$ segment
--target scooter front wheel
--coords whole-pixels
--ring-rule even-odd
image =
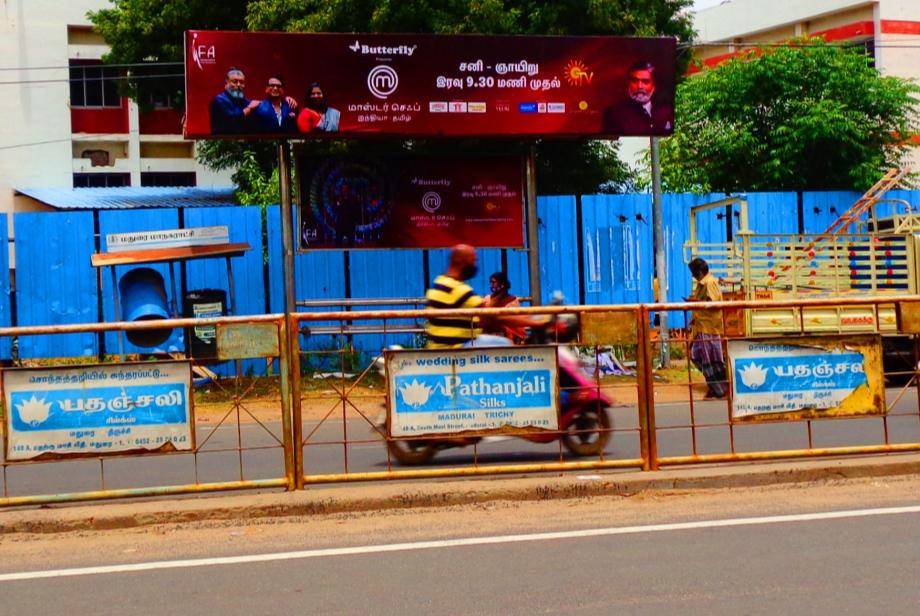
[[[391,455],[400,463],[406,465],[420,465],[428,462],[432,460],[438,450],[431,441],[403,440],[392,440],[387,442],[387,447]]]
[[[601,454],[604,450],[610,438],[612,426],[612,421],[607,408],[600,404],[586,408],[568,425],[566,433],[562,437],[562,441],[567,450],[577,456],[593,456]]]

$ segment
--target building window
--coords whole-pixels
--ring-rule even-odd
[[[125,187],[130,186],[130,173],[75,173],[73,176],[73,188],[119,187]]]
[[[872,37],[864,40],[851,42],[846,45],[849,47],[854,48],[864,53],[868,60],[870,66],[875,67],[876,56],[875,41]]]
[[[119,74],[119,69],[112,67],[107,67],[96,61],[71,60],[69,65],[70,75],[70,101],[72,107],[121,107],[122,103],[117,87]]]
[[[141,187],[192,187],[196,186],[196,176],[195,172],[141,172]]]

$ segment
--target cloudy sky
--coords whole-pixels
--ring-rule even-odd
[[[712,6],[720,4],[724,0],[694,0],[694,9],[698,10],[708,8]]]

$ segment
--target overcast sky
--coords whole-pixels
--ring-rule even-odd
[[[703,9],[720,4],[724,0],[694,0],[694,9],[697,10]]]

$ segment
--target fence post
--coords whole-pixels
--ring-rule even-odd
[[[637,353],[637,378],[638,412],[640,439],[640,455],[643,461],[643,470],[658,470],[657,453],[657,439],[655,429],[654,405],[653,365],[650,341],[649,312],[647,306],[641,305],[636,309]]]
[[[285,473],[288,491],[296,489],[298,482],[298,476],[296,472],[297,449],[296,445],[298,441],[291,435],[297,428],[292,429],[293,420],[292,403],[295,398],[299,398],[291,384],[291,359],[292,351],[290,342],[292,337],[289,335],[290,319],[283,317],[277,322],[280,347],[279,365],[280,369],[280,388],[282,423],[282,442],[284,450],[284,457]]]
[[[304,489],[303,436],[301,387],[301,356],[298,323],[293,315],[288,317],[287,326],[290,332],[289,343],[291,374],[291,402],[293,429],[293,455],[295,479],[295,489]]]
[[[654,265],[654,273],[658,281],[658,296],[655,301],[662,303],[668,303],[668,282],[667,259],[663,227],[662,195],[661,184],[661,170],[659,150],[659,137],[650,137],[653,206],[652,211],[653,227]],[[660,366],[667,368],[670,364],[670,355],[668,315],[666,311],[658,312],[659,322],[659,333],[661,342],[660,357]]]
[[[287,142],[281,141],[278,146],[280,205],[283,253],[284,315],[282,327],[281,387],[286,473],[289,489],[293,490],[302,484],[302,474],[298,477],[296,471],[300,454],[299,441],[295,443],[293,438],[294,424],[299,425],[300,418],[293,415],[295,397],[299,409],[299,388],[295,388],[292,383],[294,370],[299,374],[299,357],[294,358],[292,352],[297,345],[296,336],[298,335],[296,322],[291,316],[296,312],[295,297],[294,254],[294,236],[292,220],[292,202],[291,157]]]

